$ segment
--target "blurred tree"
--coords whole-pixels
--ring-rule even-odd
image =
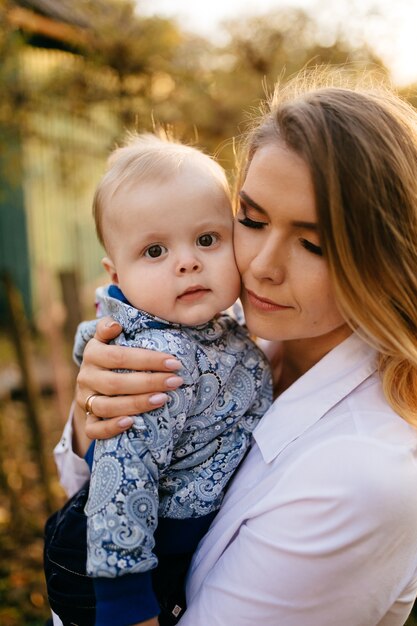
[[[138,123],[151,124],[152,100],[156,82],[161,78],[170,76],[172,72],[171,61],[182,39],[181,34],[173,22],[160,18],[140,18],[135,12],[135,3],[130,0],[107,0],[104,7],[93,0],[85,0],[82,5],[90,25],[86,45],[82,51],[83,62],[68,67],[64,73],[60,67],[50,79],[47,86],[49,94],[55,97],[67,96],[69,106],[76,110],[82,110],[94,103],[104,103],[117,114],[123,127]]]
[[[23,39],[20,33],[12,26],[7,18],[9,3],[5,0],[0,0],[0,83],[1,87],[0,110],[0,126],[4,126],[10,130],[14,127],[18,129],[22,122],[20,114],[25,107],[28,99],[27,90],[20,80],[18,72],[18,63],[19,55],[23,45]]]
[[[247,116],[248,111],[255,110],[258,104],[272,89],[277,79],[285,80],[302,68],[313,67],[320,64],[335,65],[350,63],[358,69],[368,67],[378,68],[383,72],[388,73],[382,62],[365,43],[353,49],[341,33],[336,32],[328,46],[323,43],[330,39],[321,29],[313,16],[303,10],[286,8],[260,17],[250,17],[240,21],[235,20],[226,24],[229,34],[229,41],[217,54],[217,61],[212,73],[209,91],[210,99],[209,107],[213,115],[209,132],[219,139],[235,135],[237,127],[241,127]],[[225,159],[231,162],[233,149],[228,145],[225,152]]]
[[[280,75],[290,76],[301,68],[323,63],[335,64],[353,62],[357,65],[376,65],[382,68],[382,63],[366,45],[352,47],[341,33],[325,34],[314,16],[301,9],[283,9],[261,17],[238,19],[226,23],[228,42],[222,46],[217,46],[198,36],[184,33],[174,21],[157,17],[142,17],[133,0],[62,0],[59,6],[59,18],[69,20],[71,15],[75,16],[73,25],[82,33],[74,43],[73,51],[78,53],[76,62],[60,65],[46,76],[43,83],[17,82],[6,62],[1,71],[0,78],[7,86],[7,104],[1,107],[3,118],[34,107],[61,107],[97,118],[97,105],[104,105],[114,113],[119,121],[119,133],[125,128],[151,129],[154,121],[173,126],[177,135],[190,141],[196,140],[212,151],[226,139],[235,135],[238,126],[244,118],[243,111],[256,106]],[[4,22],[5,5],[36,5],[57,15],[58,7],[52,0],[0,0],[1,12],[0,52],[13,59],[24,37]],[[231,165],[231,147],[224,152],[225,163]],[[110,146],[115,138],[110,137]]]

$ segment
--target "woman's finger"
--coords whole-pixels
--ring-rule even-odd
[[[162,406],[170,399],[166,393],[160,392],[148,394],[119,396],[112,397],[101,395],[95,395],[92,402],[92,415],[97,418],[102,418],[106,419],[123,416],[134,415],[153,410]],[[81,406],[83,401],[80,395],[80,401],[77,400],[78,405]]]
[[[132,417],[121,417],[104,420],[101,420],[93,415],[91,414],[87,416],[85,424],[85,434],[91,439],[105,439],[119,435],[121,433],[127,429],[132,425],[133,421]]]
[[[83,365],[95,364],[101,369],[120,369],[138,371],[169,372],[177,370],[181,368],[181,362],[173,357],[169,354],[147,349],[115,345],[109,345],[96,338],[92,338],[87,344],[84,352],[83,361]]]
[[[183,384],[183,378],[173,373],[144,372],[134,373],[120,373],[104,370],[101,371],[98,377],[96,370],[85,367],[80,370],[77,379],[77,401],[80,406],[85,406],[85,402],[88,396],[93,393],[101,394],[106,397],[111,396],[115,396],[119,397],[133,394],[135,395],[161,393],[176,389]],[[94,408],[94,413],[98,413],[98,407],[95,399]],[[126,413],[123,412],[118,415]]]

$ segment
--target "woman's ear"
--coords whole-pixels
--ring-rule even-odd
[[[118,275],[114,264],[109,257],[104,257],[101,262],[104,268],[109,275],[113,284],[118,285],[119,283],[118,279]]]

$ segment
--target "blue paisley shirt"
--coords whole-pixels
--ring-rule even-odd
[[[87,569],[91,576],[103,580],[104,588],[95,587],[99,606],[101,596],[108,601],[108,579],[120,578],[124,585],[124,595],[119,590],[113,595],[116,603],[139,602],[138,586],[142,586],[147,597],[150,587],[149,572],[158,565],[155,553],[155,536],[158,520],[182,520],[192,536],[195,528],[200,528],[193,550],[221,504],[226,486],[249,447],[253,430],[272,402],[272,382],[268,363],[263,353],[250,338],[246,329],[225,313],[205,324],[193,327],[170,323],[138,310],[125,301],[118,288],[106,287],[96,291],[100,315],[109,315],[122,325],[123,331],[113,342],[121,345],[141,347],[170,353],[182,363],[181,375],[185,382],[179,389],[169,392],[170,399],[165,406],[134,417],[134,424],[129,430],[112,439],[96,441],[88,502],[86,507],[88,552]],[[95,321],[81,324],[77,333],[74,350],[75,359],[80,363],[85,345],[92,334]],[[134,615],[134,622],[146,619],[156,614],[152,605],[148,614]],[[105,616],[101,622],[98,617],[96,624],[107,623]],[[201,519],[209,521],[207,525],[201,524]]]

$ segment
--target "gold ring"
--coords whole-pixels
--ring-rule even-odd
[[[87,416],[91,414],[93,414],[94,416],[92,405],[94,398],[101,394],[95,394],[95,393],[88,396],[85,402],[84,408]]]

